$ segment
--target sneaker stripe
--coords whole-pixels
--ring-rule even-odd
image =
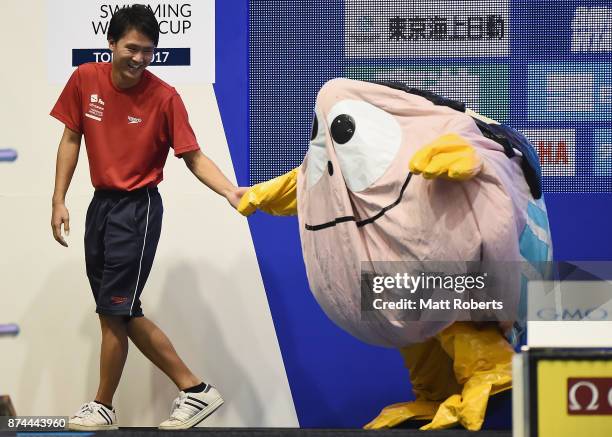
[[[197,402],[201,404],[205,407],[206,407],[209,405],[203,401],[190,396],[186,397],[190,400]]]
[[[113,422],[113,420],[108,410],[101,408],[100,411],[105,415],[108,420],[109,425],[111,425]]]
[[[103,417],[105,421],[106,421],[109,426],[110,424],[111,426],[112,422],[109,416],[108,417],[108,413],[101,408],[98,411],[98,412],[102,418]]]
[[[198,412],[201,411],[204,407],[188,402],[190,401],[185,401],[185,404],[190,406],[196,409]]]

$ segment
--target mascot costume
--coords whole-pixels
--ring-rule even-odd
[[[410,419],[431,421],[421,429],[442,429],[460,425],[472,431],[482,428],[489,397],[511,388],[511,361],[514,350],[502,331],[509,332],[515,317],[495,323],[477,323],[452,312],[448,321],[424,317],[402,321],[393,310],[375,312],[375,323],[362,321],[362,269],[366,265],[375,272],[377,262],[475,261],[494,269],[506,262],[538,262],[552,259],[548,222],[541,189],[541,171],[534,149],[520,133],[465,108],[462,103],[398,84],[365,82],[347,79],[335,79],[326,83],[317,95],[310,147],[301,166],[275,179],[251,187],[243,197],[238,211],[247,216],[258,209],[274,215],[298,215],[303,255],[310,288],[321,308],[338,326],[366,343],[399,349],[409,370],[415,401],[386,406],[365,428],[392,427]],[[526,281],[518,275],[508,274],[498,297],[517,306]]]

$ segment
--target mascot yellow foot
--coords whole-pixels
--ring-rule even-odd
[[[409,419],[432,420],[420,429],[444,429],[459,425],[469,430],[480,430],[483,424],[489,397],[511,388],[511,363],[513,350],[495,324],[489,324],[479,327],[473,322],[457,322],[441,332],[434,338],[424,343],[401,349],[408,368],[416,397],[416,401],[391,405],[383,409],[379,416],[365,426],[366,429],[376,429],[395,426]]]
[[[442,401],[452,395],[460,392],[461,388],[453,376],[453,363],[449,356],[442,348],[439,341],[435,338],[428,339],[428,341],[400,349],[406,366],[409,370],[413,391],[416,396],[416,401],[394,404],[386,407],[380,412],[379,416],[365,426],[366,429],[377,429],[394,427],[409,419],[418,420],[432,420]]]

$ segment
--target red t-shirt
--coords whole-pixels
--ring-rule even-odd
[[[114,86],[111,80],[111,63],[88,63],[80,66],[74,71],[50,114],[62,122],[70,129],[84,135],[93,187],[97,189],[133,190],[147,186],[155,186],[162,181],[164,167],[170,146],[176,156],[199,148],[184,105],[176,90],[148,71],[144,71],[140,81],[136,86],[123,90]]]

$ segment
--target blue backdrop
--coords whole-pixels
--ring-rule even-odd
[[[309,144],[313,103],[320,85],[333,77],[380,78],[402,80],[465,100],[471,107],[524,131],[542,152],[545,176],[544,182],[556,260],[612,259],[612,237],[607,227],[610,210],[612,130],[610,96],[612,49],[604,21],[612,18],[612,1],[489,1],[486,12],[447,11],[448,2],[389,2],[396,10],[377,2],[326,0],[234,0],[217,2],[217,81],[215,89],[239,184],[246,185],[269,179],[300,165]],[[397,351],[367,346],[339,330],[322,312],[309,292],[301,252],[297,222],[294,218],[275,218],[258,213],[248,219],[300,424],[304,427],[359,427],[374,417],[382,406],[412,398],[408,377]],[[389,27],[376,21],[396,18],[406,39],[389,55]],[[355,47],[352,31],[368,37],[381,32],[380,43],[373,43],[373,50],[350,54],[347,47]],[[457,56],[436,52],[436,37],[458,46]],[[416,13],[414,4],[426,5]]]

